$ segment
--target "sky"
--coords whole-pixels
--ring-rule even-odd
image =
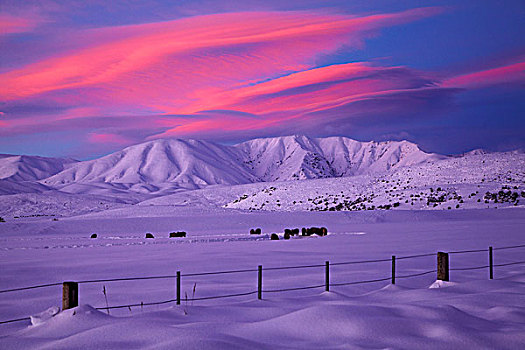
[[[0,0],[0,153],[90,159],[142,142],[159,138],[193,138],[231,144],[254,138],[299,134],[315,137],[344,136],[363,141],[410,140],[429,152],[456,154],[479,148],[491,151],[502,151],[525,148],[525,4],[523,0],[403,1],[333,0],[235,1],[95,0],[91,1],[55,0]]]

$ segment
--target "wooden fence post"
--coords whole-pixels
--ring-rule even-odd
[[[448,253],[442,252],[438,252],[437,255],[437,279],[440,280],[445,281],[449,281],[449,260]]]
[[[78,305],[78,283],[69,281],[67,282],[63,282],[63,287],[62,306],[62,310],[65,310],[79,306]]]
[[[176,304],[179,305],[180,305],[181,297],[180,299],[181,293],[181,275],[180,271],[177,271],[176,274]]]
[[[396,259],[395,255],[392,255],[392,272],[391,276],[392,278],[391,283],[394,284],[395,284],[396,264]]]
[[[258,299],[261,300],[262,298],[262,265],[259,265],[258,268]]]
[[[329,261],[325,261],[325,291],[328,292],[329,290]]]
[[[491,245],[489,248],[489,278],[492,279],[493,279],[493,248]]]

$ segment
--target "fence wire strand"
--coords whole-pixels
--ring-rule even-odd
[[[240,273],[253,272],[257,272],[257,269],[243,269],[241,270],[229,270],[223,271],[211,272],[195,273],[181,274],[181,277],[188,277],[201,276],[212,275],[227,274]]]
[[[41,288],[55,286],[62,285],[61,281],[56,283],[44,284],[18,288],[9,289],[5,290],[0,290],[0,293],[4,293],[11,292],[27,290]]]
[[[466,250],[454,251],[450,251],[447,253],[452,254],[456,254],[473,253],[484,252],[488,252],[488,249],[475,249],[473,250]]]
[[[372,280],[356,281],[350,282],[334,283],[330,283],[329,286],[340,286],[351,285],[360,284],[371,283],[380,282],[384,281],[391,280],[391,277],[387,277],[387,278],[376,279]]]
[[[182,301],[191,301],[208,300],[224,298],[236,297],[243,296],[252,295],[257,293],[257,291],[252,291],[250,292],[240,293],[223,295],[217,296],[202,297],[196,298],[186,298],[180,300]]]
[[[28,317],[24,317],[24,318],[15,319],[3,321],[0,321],[0,324],[4,324],[17,322],[22,321],[29,320],[32,318]]]
[[[434,256],[437,254],[435,253],[428,253],[426,254],[421,254],[405,256],[396,257],[396,260],[400,260],[416,258],[423,257]]]
[[[96,310],[103,310],[123,308],[148,306],[165,304],[170,303],[176,302],[178,299],[170,299],[168,300],[160,301],[156,302],[138,303],[122,305],[105,307],[97,307]],[[183,302],[206,300],[225,298],[244,296],[252,295],[258,292],[256,291],[252,291],[250,292],[230,294],[215,296],[202,297],[194,298],[184,298],[179,301]]]
[[[265,271],[274,270],[296,269],[309,268],[323,267],[326,265],[322,264],[316,264],[314,265],[308,265],[292,266],[276,267],[266,268],[264,269]]]
[[[492,266],[497,266],[497,267],[513,265],[521,264],[525,264],[525,261],[519,261],[517,262],[512,262],[499,264],[495,264]]]
[[[498,247],[492,248],[495,250],[500,250],[509,249],[520,248],[525,247],[525,245],[514,245],[514,246]]]
[[[331,266],[344,265],[362,264],[367,263],[389,262],[392,260],[390,259],[376,259],[374,260],[370,260],[354,261],[340,262],[334,263],[330,263]]]
[[[400,279],[414,277],[426,275],[432,273],[437,273],[437,270],[429,270],[424,272],[411,274],[407,275],[395,276],[396,279]]]
[[[484,266],[467,267],[461,268],[452,268],[448,269],[451,271],[462,271],[473,270],[489,268],[491,266],[487,265],[486,265]]]
[[[83,284],[93,283],[112,282],[126,281],[139,280],[143,280],[164,279],[171,279],[175,278],[175,275],[164,275],[162,276],[155,276],[135,277],[115,278],[109,279],[105,279],[83,280],[79,281],[76,283]]]
[[[296,287],[279,289],[263,290],[261,291],[264,293],[274,293],[292,291],[303,290],[314,289],[318,288],[325,287],[325,284],[320,284],[322,285],[316,285],[304,287]]]

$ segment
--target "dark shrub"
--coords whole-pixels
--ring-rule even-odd
[[[314,233],[318,235],[319,236],[324,236],[323,231],[323,229],[321,228],[314,227],[313,230],[314,228]]]
[[[307,234],[307,230],[304,226],[301,230],[301,234],[302,236],[306,236]]]
[[[96,233],[92,233],[94,234],[91,234],[90,238],[93,239],[97,238],[98,237]]]
[[[259,228],[255,228],[257,229],[250,229],[250,234],[255,234],[260,235],[261,233],[261,229]]]
[[[151,233],[146,233],[145,238],[154,238],[153,234]]]
[[[0,217],[0,222],[5,222],[4,218]]]
[[[179,238],[186,237],[186,232],[184,231],[180,231],[176,232],[171,232],[169,235],[170,238]]]
[[[276,233],[272,233],[270,239],[273,240],[279,240],[279,238],[277,234]]]
[[[297,228],[293,229],[291,231],[292,236],[295,235],[299,235],[299,229]]]
[[[284,235],[284,239],[288,240],[289,238],[290,240],[291,233],[290,235],[290,230],[289,232],[285,232]]]

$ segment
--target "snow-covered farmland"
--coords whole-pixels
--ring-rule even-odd
[[[451,271],[451,283],[439,288],[429,288],[436,280],[435,273],[398,280],[394,287],[387,281],[336,287],[337,283],[390,278],[390,258],[417,254],[503,247],[524,244],[525,215],[523,209],[506,209],[435,211],[294,212],[279,212],[196,209],[169,207],[134,206],[115,210],[120,215],[111,215],[110,211],[52,221],[48,218],[25,218],[2,224],[1,261],[2,273],[0,280],[3,289],[55,282],[161,275],[173,276],[178,269],[184,274],[222,270],[251,269],[255,271],[236,274],[182,277],[182,305],[167,304],[111,310],[110,315],[92,308],[107,305],[101,289],[106,288],[109,305],[136,304],[173,299],[175,294],[175,279],[169,278],[156,280],[111,282],[80,284],[80,307],[57,315],[35,326],[25,321],[0,326],[2,348],[210,348],[291,348],[458,348],[473,347],[517,349],[525,342],[525,276],[522,265],[495,267],[495,280],[489,280],[487,269]],[[61,286],[0,294],[0,312],[2,320],[35,315],[61,303]],[[257,294],[225,299],[184,302],[184,297],[202,297],[255,291],[257,287],[257,265],[263,265],[263,290],[270,290],[324,284],[324,267],[265,271],[265,268],[342,262],[387,259],[377,263],[332,266],[330,272],[331,292],[324,292],[324,287],[310,290],[263,294],[263,300],[257,300]],[[325,237],[308,237],[271,242],[264,233],[280,232],[286,227],[315,226],[328,226],[330,234]],[[436,256],[432,256],[397,261],[398,277],[436,269]],[[487,265],[487,251],[450,255],[451,269]],[[525,248],[495,250],[495,264],[525,260]],[[188,238],[168,239],[168,231],[187,230]],[[257,239],[248,234],[251,227],[262,227],[263,235]],[[144,239],[144,232],[152,232],[156,239]],[[88,238],[96,231],[98,239]]]
[[[474,152],[456,157],[428,154],[408,142],[362,143],[344,138],[313,139],[301,136],[254,140],[231,147],[193,140],[150,141],[98,159],[82,162],[36,157],[0,156],[0,245],[0,291],[45,284],[53,286],[0,293],[0,322],[22,318],[22,322],[0,323],[0,348],[82,349],[120,348],[249,349],[476,348],[517,349],[525,344],[525,190],[525,155],[520,152],[492,153]],[[60,312],[63,281],[79,281],[80,307]],[[329,235],[283,239],[284,228],[327,227]],[[450,282],[436,282],[436,252],[450,252]],[[494,247],[495,279],[488,280],[488,246]],[[258,265],[263,265],[262,301],[257,298]],[[181,271],[181,305],[175,305],[177,271]],[[396,255],[396,285],[391,284],[391,256]],[[329,261],[329,292],[325,291],[325,261]],[[170,232],[186,231],[185,238],[169,238]],[[160,278],[117,281],[107,280],[153,276]],[[197,275],[205,272],[243,270],[243,272]],[[261,228],[262,235],[250,235],[251,228]],[[280,241],[270,240],[271,233],[279,233]],[[208,299],[235,293],[235,297]],[[280,269],[300,265],[305,268]],[[102,309],[108,305],[122,308]]]

